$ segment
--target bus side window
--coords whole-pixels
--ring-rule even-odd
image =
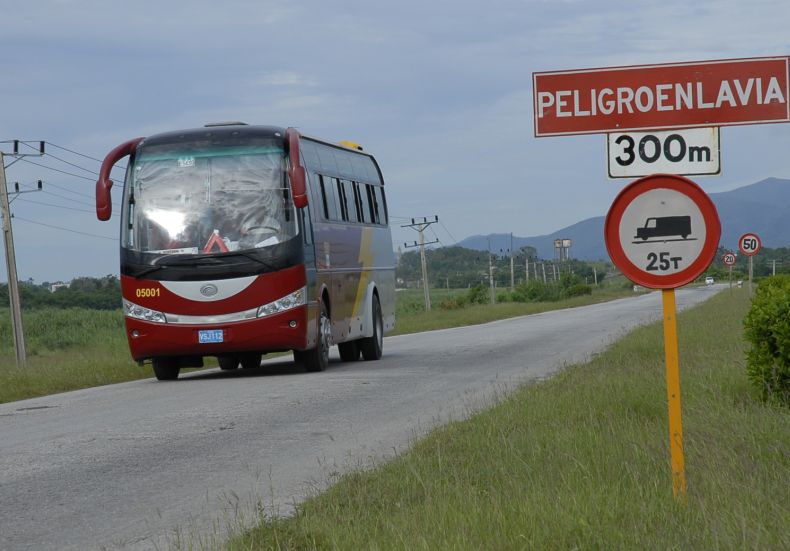
[[[358,203],[362,217],[361,220],[366,223],[373,223],[373,221],[369,201],[369,194],[365,192],[369,186],[365,184],[355,182],[354,185],[358,200]]]
[[[354,205],[354,209],[356,213],[356,220],[363,223],[366,221],[364,216],[364,212],[361,205],[361,200],[359,192],[359,188],[357,182],[347,182],[352,189],[353,199]]]
[[[303,234],[303,242],[307,245],[311,245],[313,241],[312,229],[311,214],[309,210],[313,207],[309,203],[305,208],[297,209],[300,222],[301,230]]]
[[[375,202],[377,212],[377,216],[380,224],[385,225],[388,223],[387,216],[387,212],[386,201],[384,193],[384,190],[382,186],[374,186]]]
[[[379,224],[380,222],[373,189],[373,186],[369,184],[364,185],[366,192],[367,202],[368,208],[370,212],[371,217],[370,219],[372,224]]]
[[[319,176],[321,193],[324,205],[324,215],[327,220],[339,220],[341,219],[338,207],[333,177]]]
[[[342,217],[342,220],[347,221],[355,221],[355,213],[352,207],[353,196],[351,192],[350,186],[346,185],[351,183],[346,180],[342,180],[336,179],[337,183],[338,196],[340,200],[340,204]]]

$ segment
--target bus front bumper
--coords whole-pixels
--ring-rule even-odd
[[[254,319],[234,322],[197,324],[175,324],[150,322],[130,317],[125,318],[127,336],[132,357],[138,361],[155,357],[170,356],[207,356],[247,352],[269,352],[295,349],[302,350],[308,347],[308,316],[309,306],[303,305],[280,313]]]

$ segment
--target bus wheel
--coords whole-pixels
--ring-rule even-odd
[[[234,370],[238,368],[240,362],[239,357],[235,356],[218,356],[217,359],[220,369],[225,370]]]
[[[241,355],[240,359],[241,367],[244,369],[248,369],[260,367],[262,358],[262,353],[247,353]]]
[[[325,370],[328,366],[329,358],[329,349],[331,345],[331,322],[325,305],[322,301],[319,323],[318,336],[316,347],[301,354],[302,362],[307,372],[317,372]]]
[[[358,346],[357,341],[347,341],[349,342],[339,343],[338,347],[340,355],[342,361],[347,362],[351,362],[359,360],[360,351]]]
[[[383,324],[380,303],[377,295],[373,295],[372,315],[374,332],[372,336],[364,338],[359,340],[359,346],[364,360],[369,361],[378,360],[382,357],[383,339]]]
[[[164,357],[162,358],[155,358],[152,360],[152,364],[155,376],[159,380],[176,380],[178,377],[180,369],[178,358],[168,357]]]

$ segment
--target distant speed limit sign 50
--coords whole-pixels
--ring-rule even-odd
[[[755,233],[745,233],[739,240],[739,249],[741,253],[747,256],[752,256],[757,254],[761,248],[761,240]]]
[[[607,249],[614,264],[632,281],[649,288],[668,289],[683,286],[702,274],[715,257],[721,233],[720,221],[714,204],[699,186],[690,180],[681,176],[665,174],[656,174],[639,179],[625,187],[614,200],[605,220],[605,240]]]

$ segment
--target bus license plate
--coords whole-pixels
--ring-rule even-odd
[[[216,343],[220,343],[224,341],[224,334],[223,330],[198,330],[199,344]]]

